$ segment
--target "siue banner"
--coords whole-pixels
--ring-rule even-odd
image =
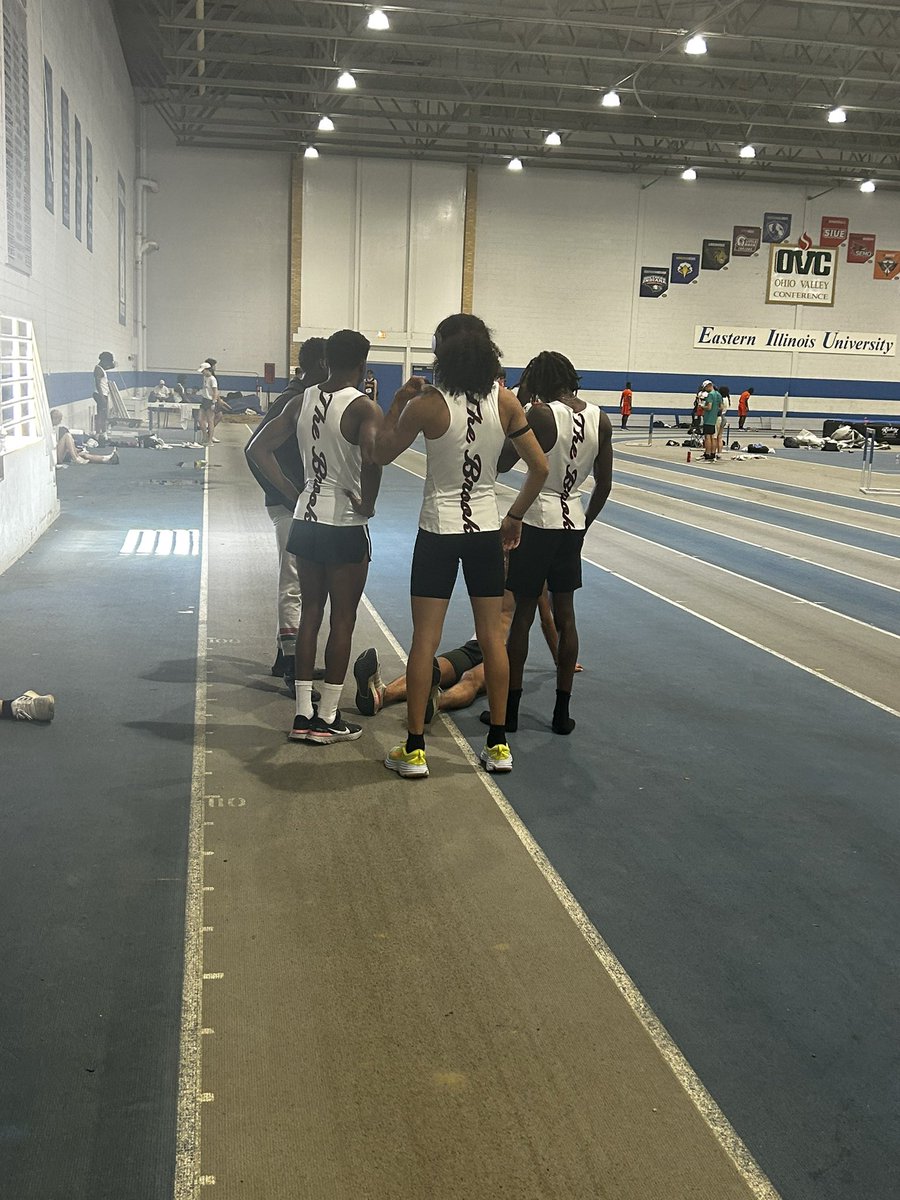
[[[790,236],[792,221],[792,214],[768,212],[764,215],[762,238],[763,243],[778,243],[785,242]]]
[[[727,240],[719,239],[702,239],[701,270],[721,270],[727,266],[730,260],[731,243]]]
[[[666,294],[669,284],[669,268],[641,266],[639,296],[655,299]]]
[[[823,247],[839,246],[847,239],[849,231],[849,218],[822,216],[819,245]]]
[[[688,284],[697,280],[700,270],[700,254],[673,253],[671,264],[671,283],[676,284]]]

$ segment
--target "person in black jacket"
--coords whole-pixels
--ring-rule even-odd
[[[264,492],[266,509],[274,527],[279,564],[277,602],[278,616],[277,655],[271,671],[274,676],[282,676],[292,696],[294,688],[295,652],[301,600],[296,558],[285,549],[293,517],[293,504],[269,482],[247,452],[265,426],[280,414],[292,398],[329,377],[325,358],[325,338],[309,338],[301,345],[299,355],[299,374],[295,373],[284,392],[274,401],[248,441],[245,451],[249,468]],[[296,439],[292,437],[274,453],[284,474],[302,491],[305,486],[301,454]]]

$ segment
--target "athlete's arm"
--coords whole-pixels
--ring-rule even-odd
[[[506,435],[517,443],[518,453],[528,470],[518,494],[514,499],[500,527],[504,549],[513,549],[518,545],[521,535],[522,518],[537,497],[549,473],[546,456],[532,429],[526,420],[516,396],[502,387],[499,394],[500,419]]]
[[[299,497],[299,488],[283,473],[274,452],[292,436],[296,436],[296,423],[303,397],[301,393],[291,399],[280,414],[267,424],[261,427],[248,444],[245,451],[247,458],[253,462],[269,482],[283,494],[287,507],[294,508]]]
[[[557,433],[556,424],[551,411],[548,407],[538,402],[533,402],[526,419],[546,454],[555,444]],[[502,473],[510,470],[520,457],[516,439],[507,438],[498,463],[498,472]]]
[[[409,448],[422,429],[424,415],[422,405],[414,403],[426,386],[425,380],[420,377],[413,376],[398,390],[374,439],[373,461],[383,466],[392,462],[405,450]]]
[[[599,427],[599,449],[593,465],[594,488],[585,512],[586,528],[592,524],[603,508],[610,494],[612,485],[613,453],[612,428],[608,416],[601,412]]]
[[[360,396],[349,408],[346,415],[351,416],[357,426],[347,438],[350,442],[359,446],[361,451],[360,496],[348,495],[353,510],[369,519],[373,515],[382,477],[382,468],[374,459],[375,441],[384,419],[381,409],[373,400],[366,396]]]

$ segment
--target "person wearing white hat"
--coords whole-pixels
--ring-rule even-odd
[[[198,416],[198,423],[201,440],[208,442],[219,442],[213,436],[215,408],[219,397],[217,380],[208,361],[204,361],[198,369],[202,376],[203,381],[200,391],[200,408]]]
[[[701,431],[702,423],[703,404],[705,403],[707,393],[713,388],[713,384],[711,380],[704,380],[701,384],[695,396],[692,413],[691,426],[691,432],[699,435]]]

